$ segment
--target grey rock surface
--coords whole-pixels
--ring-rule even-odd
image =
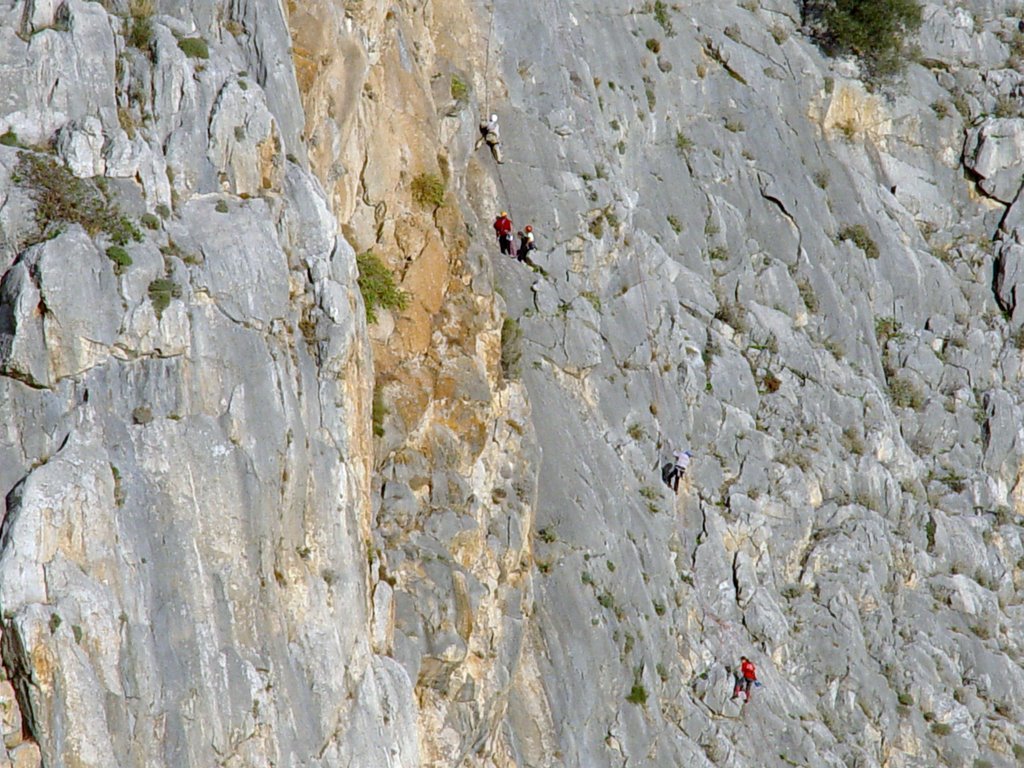
[[[340,237],[319,184],[285,156],[284,141],[298,142],[294,71],[280,72],[287,31],[276,3],[262,9],[276,18],[253,42],[279,41],[262,49],[276,95],[265,99],[267,80],[239,74],[246,54],[236,45],[211,42],[209,59],[190,59],[175,38],[214,33],[213,8],[182,6],[177,20],[154,16],[150,56],[129,48],[127,6],[69,2],[51,20],[43,4],[18,3],[4,12],[5,101],[2,122],[17,142],[2,148],[4,234],[10,246],[3,279],[0,473],[6,498],[0,546],[0,604],[3,615],[5,765],[156,766],[213,765],[420,765],[411,680],[395,662],[377,655],[364,629],[371,621],[366,527],[368,478],[360,455],[368,453],[368,385],[348,371],[370,368],[362,303],[355,289],[354,253]],[[50,141],[58,159],[79,177],[108,174],[125,182],[104,187],[109,204],[133,218],[144,237],[126,243],[129,264],[117,269],[103,222],[66,226],[58,237],[24,248],[32,233],[33,183],[10,173],[21,154]],[[23,16],[30,34],[7,38],[8,21]]]
[[[411,2],[106,2],[17,0],[0,13],[0,486],[5,498],[0,534],[0,766],[559,766],[1017,766],[1024,757],[1021,589],[1024,585],[1021,201],[1020,35],[1016,2],[926,2],[916,55],[893,83],[867,87],[855,60],[826,58],[804,32],[798,2],[664,4]],[[38,236],[39,194],[17,170],[21,153],[53,157],[78,178],[104,177],[102,200],[140,227],[138,241],[88,217]],[[372,250],[409,294],[368,332],[356,258]],[[500,208],[536,230],[538,272],[495,252],[489,226]],[[474,148],[479,113],[500,114],[505,164]],[[763,684],[746,704],[730,697],[740,654],[753,658]],[[661,482],[660,467],[681,447],[696,453],[676,496]]]
[[[1007,643],[1016,632],[1016,610],[997,599],[999,580],[1019,578],[1016,556],[993,542],[1019,547],[1019,452],[1013,416],[1020,390],[1011,331],[1016,325],[1016,245],[992,243],[1001,213],[1015,200],[1022,178],[1012,146],[1015,119],[987,119],[976,127],[932,104],[960,100],[958,78],[982,104],[994,104],[1006,48],[980,43],[1004,34],[1002,7],[970,10],[930,3],[920,41],[933,70],[913,64],[885,98],[866,92],[798,35],[796,8],[730,7],[707,3],[667,11],[673,33],[640,8],[621,20],[599,7],[550,8],[541,22],[496,12],[495,33],[506,50],[531,50],[531,56],[502,60],[509,94],[502,204],[540,224],[551,285],[523,290],[534,278],[500,262],[498,280],[525,332],[524,372],[542,448],[536,557],[550,569],[538,577],[533,654],[565,765],[684,764],[686,749],[721,765],[1014,765],[1022,750],[1013,711],[979,687],[969,648],[1007,660],[1006,680],[1022,680]],[[766,686],[742,709],[727,701],[732,678],[724,672],[745,652],[757,661]],[[694,448],[698,455],[678,500],[665,493],[656,473],[670,446]],[[880,250],[875,260],[839,233],[850,224],[863,224]],[[564,297],[573,290],[593,293],[598,317],[584,319]],[[577,123],[569,135],[545,118],[560,104],[570,104]],[[591,198],[572,211],[565,176],[575,176]],[[652,66],[649,38],[672,63],[672,81]],[[537,716],[539,705],[518,697],[513,722]],[[962,181],[963,164],[989,199],[978,199]],[[594,347],[579,336],[595,324],[607,342]],[[917,657],[943,660],[927,673],[915,671]],[[968,593],[941,588],[951,570]],[[527,765],[563,765],[548,753]],[[643,705],[629,700],[639,684],[647,695]],[[481,196],[481,227],[491,211]],[[581,253],[567,264],[561,248]]]

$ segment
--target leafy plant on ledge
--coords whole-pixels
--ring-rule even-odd
[[[397,287],[393,275],[379,258],[371,250],[357,255],[358,286],[364,300],[368,323],[375,323],[377,319],[376,309],[380,308],[391,310],[403,310],[408,304],[408,294]]]

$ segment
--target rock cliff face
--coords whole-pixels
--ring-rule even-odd
[[[9,676],[5,740],[15,765],[29,765],[36,741],[46,766],[323,765],[416,761],[415,711],[410,680],[396,661],[375,654],[366,630],[373,612],[367,566],[371,523],[371,363],[351,247],[340,237],[321,186],[302,164],[302,115],[284,15],[275,3],[105,6],[76,0],[63,4],[17,3],[3,10],[4,145],[2,155],[4,257],[2,342],[3,486],[6,497],[0,582],[5,666]],[[56,199],[72,221],[41,232],[34,211]],[[52,151],[78,176],[105,175],[106,185],[74,185],[46,164]],[[138,239],[109,226],[120,215],[140,223]]]
[[[1022,466],[1024,226],[1019,8],[1016,2],[927,3],[913,58],[894,84],[867,89],[855,61],[826,58],[804,34],[794,1],[628,5],[541,0],[488,5],[459,0],[329,3],[14,0],[0,10],[0,417],[0,441],[3,766],[787,766],[1014,766],[1024,760]],[[385,262],[410,300],[368,325],[357,282],[357,252]],[[537,229],[541,274],[497,253],[489,224],[500,208]],[[745,707],[728,697],[740,653],[754,659],[764,684]],[[506,164],[475,148],[479,114],[500,114]],[[696,454],[677,497],[660,482],[660,465],[681,446]]]

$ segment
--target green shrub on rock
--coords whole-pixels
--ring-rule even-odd
[[[373,323],[377,321],[376,308],[402,310],[408,305],[408,295],[397,286],[391,273],[381,260],[371,250],[357,255],[358,285],[364,300],[368,322]]]
[[[865,253],[865,256],[870,259],[875,259],[879,258],[880,252],[867,227],[862,224],[856,224],[854,225],[847,225],[840,229],[838,236],[838,240],[848,240],[852,242]]]
[[[660,25],[668,36],[672,36],[675,34],[672,22],[669,13],[669,6],[662,0],[655,0],[651,9],[653,13],[655,21]]]
[[[184,38],[178,41],[178,47],[190,58],[209,59],[209,50],[207,42],[201,38],[194,37],[192,38]]]
[[[646,689],[641,683],[635,683],[626,699],[628,702],[639,705],[642,705],[646,703],[648,696]]]
[[[813,29],[826,51],[836,53],[852,53],[860,59],[870,77],[882,77],[893,74],[901,69],[907,57],[904,51],[906,37],[917,30],[922,22],[922,5],[916,0],[804,0],[802,7],[805,24]]]
[[[468,100],[470,93],[470,89],[468,85],[460,76],[453,74],[450,81],[450,95],[456,102],[463,103]]]
[[[426,208],[437,208],[443,204],[445,195],[445,185],[442,179],[435,174],[425,173],[415,176],[412,182],[411,189],[413,200],[418,204]]]
[[[133,262],[130,256],[127,252],[125,248],[119,245],[114,245],[106,249],[106,254],[113,263],[115,274],[119,275],[123,273]]]
[[[151,282],[148,287],[148,295],[158,319],[162,317],[162,312],[167,309],[172,298],[180,298],[181,294],[181,287],[168,278],[160,278]]]
[[[117,205],[107,199],[100,184],[76,177],[68,168],[51,157],[33,152],[23,151],[18,153],[18,161],[11,178],[14,183],[25,189],[35,203],[35,219],[38,231],[28,244],[42,242],[60,233],[62,224],[80,224],[91,237],[104,233],[117,245],[123,246],[132,241],[141,241],[142,235],[132,222],[123,215]]]
[[[153,17],[155,10],[155,3],[151,0],[130,0],[129,11],[131,24],[128,34],[128,44],[144,52],[149,52],[151,48],[153,35]]]
[[[911,380],[903,375],[897,375],[889,383],[890,395],[894,404],[900,407],[911,408],[919,411],[924,405],[926,400],[924,392]]]

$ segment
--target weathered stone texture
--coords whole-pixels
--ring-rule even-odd
[[[106,2],[19,0],[0,12],[0,486],[5,496],[0,548],[3,675],[0,679],[1,766],[558,766],[1012,766],[1023,753],[1020,589],[1024,587],[1021,266],[1019,9],[1011,2],[925,2],[919,53],[890,87],[868,87],[855,60],[826,58],[805,35],[798,2],[664,4],[399,2]],[[78,177],[107,176],[105,195],[143,228],[120,268],[109,236],[75,224],[36,244],[33,195],[12,174],[20,152],[46,147]],[[410,300],[368,329],[357,285],[356,252],[372,251],[391,269]],[[489,226],[500,208],[537,231],[539,273],[496,253]],[[753,657],[764,685],[747,705],[729,698],[739,654]],[[500,114],[505,165],[474,149],[479,114]],[[660,466],[681,446],[696,454],[676,497],[660,481]],[[152,25],[148,41],[135,34],[133,12]]]

